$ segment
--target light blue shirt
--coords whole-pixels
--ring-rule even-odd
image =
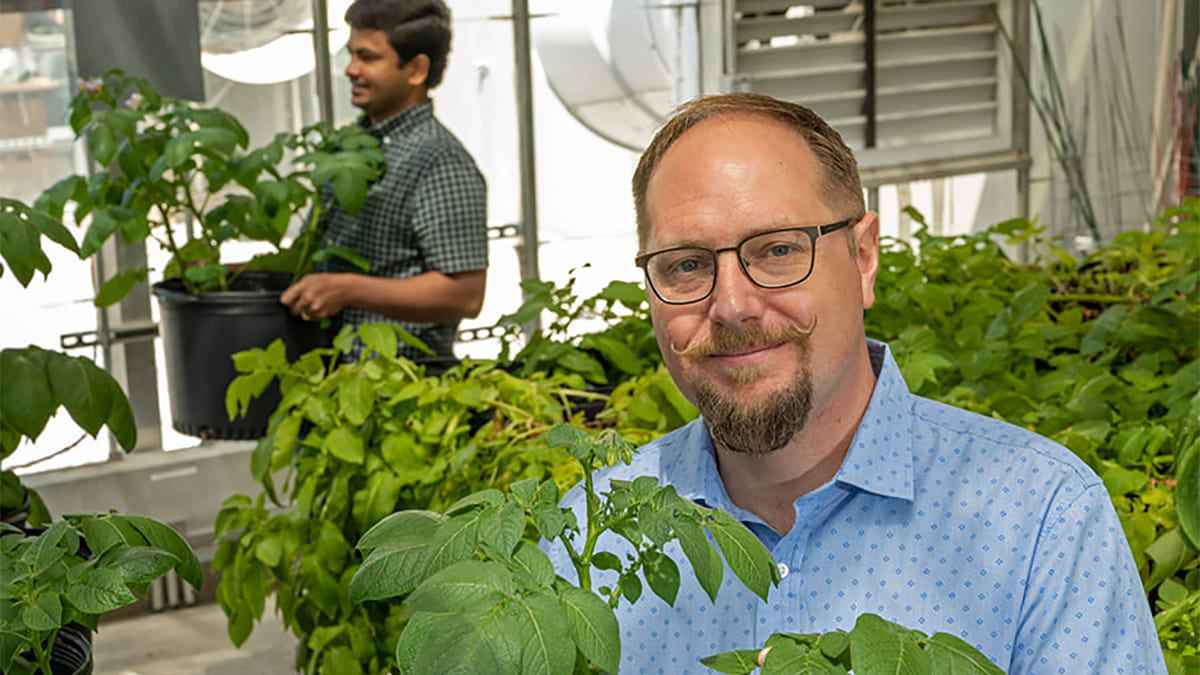
[[[597,473],[597,487],[605,491],[608,480],[651,475],[698,503],[727,510],[753,530],[778,560],[783,579],[764,604],[727,569],[715,604],[708,599],[675,541],[666,550],[680,567],[682,582],[673,608],[647,589],[637,603],[620,605],[621,675],[711,673],[698,659],[717,652],[760,647],[773,632],[807,633],[852,628],[858,615],[870,613],[929,634],[946,631],[977,647],[1009,675],[1167,673],[1145,594],[1121,526],[1101,479],[1068,449],[1022,428],[911,395],[887,346],[870,341],[871,358],[878,377],[872,398],[839,471],[830,482],[795,501],[795,526],[782,537],[757,516],[732,504],[718,473],[713,446],[701,419],[641,448],[630,466],[623,465]],[[577,578],[559,542],[550,550],[560,576]],[[629,544],[608,532],[597,549],[624,553]],[[584,524],[586,510],[578,487],[565,498]],[[593,586],[616,584],[613,572],[593,570]]]

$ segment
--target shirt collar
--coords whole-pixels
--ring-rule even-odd
[[[877,380],[870,401],[841,466],[834,479],[841,485],[854,487],[880,495],[912,501],[914,497],[912,407],[911,395],[888,345],[868,339],[868,349],[872,364],[877,373]]]
[[[868,339],[868,351],[877,379],[870,401],[841,466],[833,480],[840,485],[910,501],[914,498],[911,398],[899,368],[886,344]],[[710,507],[719,507],[731,512],[740,511],[728,497],[718,472],[713,443],[701,418],[658,440],[660,457],[659,478],[662,483],[673,485],[679,495]]]
[[[432,117],[432,99],[418,103],[391,117],[376,124],[372,125],[369,116],[362,114],[357,123],[369,133],[377,138],[398,134],[403,135],[408,133],[425,120]]]

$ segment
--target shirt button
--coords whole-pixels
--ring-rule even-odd
[[[788,565],[780,561],[777,565],[779,574],[781,579],[786,578],[789,573],[789,569]]]

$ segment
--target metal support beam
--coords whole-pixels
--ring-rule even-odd
[[[1016,154],[1023,160],[1016,171],[1016,197],[1017,217],[1030,218],[1031,148],[1030,140],[1031,128],[1031,117],[1029,92],[1022,78],[1013,76],[1011,80],[1012,112],[1012,146]],[[1012,57],[1024,63],[1029,63],[1030,45],[1030,9],[1029,0],[1015,0],[1013,4],[1012,29],[1013,48]],[[1021,246],[1020,254],[1023,260],[1028,261],[1031,257],[1030,244],[1027,240]],[[1011,67],[1016,71],[1016,63]]]
[[[139,283],[119,304],[98,310],[98,338],[102,350],[105,367],[121,386],[130,403],[137,431],[136,451],[160,450],[162,446],[162,435],[154,344],[155,333],[144,330],[146,324],[152,322],[150,294],[145,283]],[[123,244],[114,237],[104,244],[94,260],[97,281],[100,285],[122,271],[143,268],[147,265],[145,243]],[[116,342],[111,338],[116,334],[125,333],[127,328],[141,335]],[[124,455],[113,441],[110,458]]]
[[[876,148],[877,114],[876,91],[876,77],[877,71],[876,64],[875,0],[865,0],[863,17],[865,70],[864,74],[866,91],[864,103],[866,120],[865,129],[865,148]]]
[[[518,124],[519,162],[521,185],[521,220],[522,240],[519,253],[522,280],[539,278],[537,205],[531,61],[530,16],[527,0],[512,0],[512,12],[515,70],[514,74]],[[525,327],[527,331],[536,330],[541,322],[535,320]]]
[[[319,113],[321,122],[333,123],[333,102],[329,37],[328,12],[326,0],[312,0],[313,22],[313,41],[315,56],[315,64],[314,73],[316,81]]]

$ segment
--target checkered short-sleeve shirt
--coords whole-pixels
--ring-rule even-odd
[[[325,245],[343,246],[359,253],[369,261],[371,277],[406,278],[434,270],[448,274],[484,269],[488,266],[486,183],[471,156],[455,136],[433,116],[432,101],[426,101],[372,127],[365,116],[360,122],[371,134],[380,139],[387,163],[385,174],[371,186],[363,209],[353,218],[336,203],[327,186]],[[398,324],[423,341],[440,356],[453,356],[452,343],[459,323],[422,324],[395,320],[350,306],[342,311],[338,319],[341,325],[380,322]],[[320,272],[361,273],[359,269],[340,259],[330,257],[317,268]],[[421,352],[402,344],[399,354],[419,360],[424,356]],[[363,347],[356,343],[354,358]]]

